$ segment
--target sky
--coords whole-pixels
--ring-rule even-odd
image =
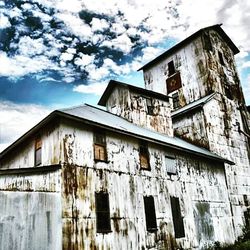
[[[200,29],[211,25],[223,23],[222,27],[240,50],[236,60],[246,102],[250,106],[250,31],[249,27],[250,19],[250,1],[244,0],[223,0],[219,1],[211,0],[110,0],[12,0],[0,1],[0,152],[51,112],[56,109],[87,103],[96,105],[109,80],[113,79],[144,87],[142,72],[136,72],[139,68],[183,39]]]

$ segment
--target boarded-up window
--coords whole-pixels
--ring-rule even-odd
[[[176,162],[175,158],[167,156],[165,156],[165,164],[167,173],[171,175],[172,174],[176,174]]]
[[[147,196],[149,197],[144,197],[145,216],[146,218],[146,227],[148,231],[155,231],[157,230],[157,226],[155,210],[154,200],[153,196]]]
[[[181,215],[180,205],[179,202],[179,198],[175,197],[170,197],[171,201],[171,206],[173,221],[174,225],[175,237],[178,238],[185,237],[185,233],[184,228],[183,219]]]
[[[176,73],[175,66],[174,67],[174,62],[172,61],[171,60],[168,64],[168,76],[170,76]]]
[[[173,104],[173,108],[176,109],[180,107],[179,99],[179,95],[178,92],[174,93],[172,96]]]
[[[150,170],[149,157],[148,146],[146,142],[142,141],[140,143],[139,150],[140,166],[143,169]]]
[[[111,232],[110,217],[109,201],[109,197],[108,193],[102,192],[98,192],[100,193],[95,193],[96,211],[96,221],[97,231],[98,233],[102,233]]]
[[[41,156],[42,152],[42,142],[40,137],[36,139],[35,144],[35,166],[37,166],[41,164],[42,162],[42,158],[41,160],[42,154]]]
[[[107,159],[106,142],[106,136],[105,134],[98,131],[99,132],[94,132],[94,159],[98,161],[106,161]]]
[[[173,75],[168,78],[167,78],[166,82],[167,86],[167,92],[168,94],[182,87],[181,81],[180,72],[177,72],[177,73]]]

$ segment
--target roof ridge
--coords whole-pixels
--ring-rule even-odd
[[[73,106],[67,108],[57,109],[54,111],[58,110],[56,111],[63,111],[61,112],[68,110],[81,107],[86,106],[86,103],[82,104]]]

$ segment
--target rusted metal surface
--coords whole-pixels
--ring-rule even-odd
[[[244,224],[244,213],[248,207],[244,201],[243,196],[248,200],[250,197],[250,186],[249,182],[250,176],[250,154],[248,134],[248,127],[249,117],[244,110],[245,103],[238,75],[234,58],[234,52],[223,38],[216,30],[210,29],[204,34],[187,43],[183,48],[176,51],[167,57],[163,58],[152,66],[144,69],[145,88],[162,93],[167,93],[165,82],[168,78],[168,69],[167,64],[173,60],[177,71],[181,74],[182,87],[177,90],[180,98],[180,108],[215,92],[217,94],[200,109],[197,109],[173,119],[174,133],[182,138],[195,144],[204,147],[229,160],[235,162],[235,166],[230,166],[226,164],[225,171],[230,199],[236,238],[242,233],[241,229]],[[196,226],[201,227],[204,216],[197,212]],[[213,240],[213,236],[208,234],[207,239]],[[207,204],[206,211],[210,211],[210,204]]]
[[[147,96],[143,96],[134,92],[132,92],[128,89],[121,86],[117,86],[112,93],[109,98],[107,102],[107,109],[114,114],[122,117],[133,123],[152,130],[166,134],[173,137],[173,132],[170,111],[170,107],[168,102]],[[152,106],[149,107],[147,100],[150,98]],[[149,109],[150,107],[150,113]]]
[[[63,249],[147,249],[151,248],[160,249],[172,249],[179,246],[186,248],[198,248],[204,244],[207,235],[198,233],[193,215],[193,209],[196,203],[208,202],[212,208],[209,212],[214,221],[214,239],[223,242],[230,242],[234,237],[232,229],[232,222],[223,165],[215,162],[208,162],[201,159],[184,155],[177,151],[169,151],[153,144],[149,145],[151,171],[141,170],[139,162],[139,140],[110,133],[106,133],[107,153],[107,162],[94,162],[93,143],[93,131],[87,131],[82,128],[72,129],[69,123],[61,129],[66,132],[62,134],[66,155],[62,172],[62,203],[63,225]],[[111,225],[111,233],[97,233],[96,224],[95,201],[95,192],[103,191],[109,194]],[[170,196],[179,197],[185,232],[185,238],[175,239],[170,200]],[[144,196],[154,196],[157,225],[157,232],[147,232],[143,199]],[[177,175],[168,175],[165,167],[165,154],[177,158]],[[228,235],[221,234],[222,230],[228,230]],[[88,160],[83,156],[87,153],[89,156]],[[219,210],[221,219],[217,220]],[[67,138],[71,138],[69,143]]]

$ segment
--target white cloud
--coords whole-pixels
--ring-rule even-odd
[[[0,14],[0,29],[3,29],[11,26],[10,22],[9,21],[8,17],[4,16],[6,15]]]
[[[99,31],[109,28],[109,23],[104,19],[93,18],[91,22],[92,31]]]
[[[1,116],[0,123],[0,152],[6,147],[12,143],[19,137],[33,127],[37,123],[52,111],[47,108],[42,106],[29,104],[16,104],[12,102],[2,101],[0,103],[0,118]]]
[[[104,91],[107,86],[107,83],[100,82],[102,83],[92,83],[88,85],[79,85],[73,88],[73,91],[86,94],[92,94],[99,95],[99,96],[103,94]]]

